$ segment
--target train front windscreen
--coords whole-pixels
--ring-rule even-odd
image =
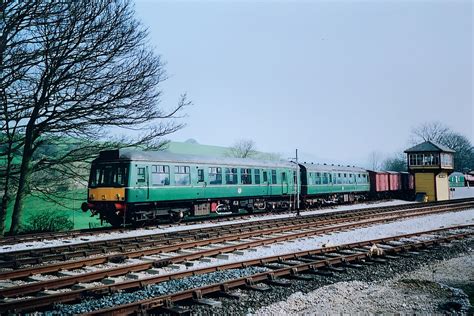
[[[128,182],[128,174],[129,170],[128,165],[122,164],[106,164],[100,163],[102,164],[94,164],[91,169],[89,184],[89,188],[108,187],[123,187],[127,186]]]

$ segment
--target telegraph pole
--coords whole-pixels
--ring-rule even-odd
[[[297,216],[300,216],[300,192],[298,180],[299,178],[299,172],[298,155],[298,149],[296,149],[296,168],[297,172],[296,177],[296,187],[297,199],[296,204],[297,212]]]

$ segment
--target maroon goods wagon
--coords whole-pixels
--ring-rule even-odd
[[[369,176],[370,180],[371,192],[375,194],[380,193],[387,192],[390,190],[389,183],[389,173],[382,171],[370,171],[369,169]]]
[[[401,176],[402,175],[398,172],[387,171],[389,179],[389,191],[392,191],[397,192],[402,190]]]
[[[414,190],[414,176],[411,174],[407,172],[401,172],[401,187],[403,191],[409,191]]]

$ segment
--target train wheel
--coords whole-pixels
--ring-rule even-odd
[[[181,212],[170,212],[170,218],[171,222],[176,223],[177,223],[181,222],[184,217],[184,213],[180,211]]]

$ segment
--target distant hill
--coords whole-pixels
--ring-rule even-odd
[[[194,141],[178,142],[173,141],[167,144],[165,150],[173,153],[182,154],[188,154],[202,156],[225,157],[229,151],[229,147],[206,145],[200,144],[193,140]],[[280,155],[272,153],[257,152],[256,156],[252,157],[253,159],[272,160],[280,160]]]

